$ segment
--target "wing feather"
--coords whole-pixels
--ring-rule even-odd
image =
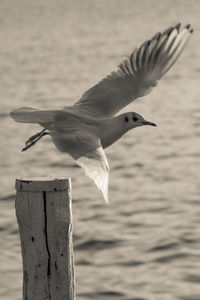
[[[162,33],[158,33],[152,37],[152,39],[145,42],[138,48],[133,51],[130,56],[124,59],[119,65],[116,70],[83,94],[81,98],[74,106],[75,110],[77,107],[80,111],[84,111],[96,117],[109,117],[115,115],[120,110],[134,100],[147,94],[151,91],[152,87],[154,87],[163,75],[169,70],[179,57],[187,43],[193,30],[189,24],[182,29],[180,23],[175,26],[170,27]]]
[[[165,65],[165,67],[162,71],[162,75],[164,75],[171,67],[177,60],[181,54],[182,52],[189,40],[188,32],[186,30],[180,39],[180,37],[179,36],[179,40],[177,36],[178,41],[175,41],[173,44],[172,48],[170,50],[169,54],[169,58]]]
[[[100,141],[96,136],[90,134],[86,131],[76,129],[72,132],[64,131],[59,128],[54,129],[50,130],[53,141],[57,148],[62,152],[66,152],[72,156],[75,160],[78,165],[84,169],[86,175],[95,183],[98,188],[102,193],[107,204],[108,202],[108,191],[109,171],[109,167],[108,162]]]
[[[136,48],[132,53],[130,57],[130,63],[132,70],[132,72],[135,76],[137,73],[137,69],[136,65],[135,61],[136,63],[136,58],[138,49]]]
[[[108,191],[109,173],[109,169],[108,162],[102,147],[99,148],[94,151],[95,157],[96,158],[90,158],[86,156],[83,156],[76,160],[77,164],[84,169],[85,173],[90,179],[94,181],[99,190],[101,190],[102,193],[107,204],[108,204]]]

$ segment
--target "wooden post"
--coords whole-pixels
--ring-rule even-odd
[[[16,212],[19,228],[21,242],[23,265],[23,300],[75,300],[75,294],[73,254],[72,235],[71,183],[70,179],[65,179],[35,178],[33,179],[16,179],[16,186],[17,193],[16,202]]]

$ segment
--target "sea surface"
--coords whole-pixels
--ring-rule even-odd
[[[72,178],[73,192],[73,218],[74,248],[76,275],[76,294],[78,300],[175,300],[200,300],[200,79],[200,1],[196,0],[96,0],[73,1],[63,0],[0,0],[0,139],[1,143],[0,158],[0,300],[22,300],[22,268],[20,243],[14,205],[15,195],[15,178],[50,176]],[[15,123],[9,116],[10,110],[23,106],[29,106],[44,109],[53,109],[72,104],[89,88],[115,68],[119,62],[137,46],[158,32],[180,21],[184,24],[191,22],[195,31],[186,49],[175,65],[148,96],[135,102],[123,111],[137,111],[159,126],[139,128],[131,131],[105,151],[110,164],[109,205],[105,204],[101,194],[69,156],[58,152],[48,136],[44,138],[30,150],[22,153],[21,150],[27,138],[40,130],[39,125]]]

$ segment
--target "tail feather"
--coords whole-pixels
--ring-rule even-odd
[[[45,123],[52,122],[54,117],[54,115],[52,111],[43,111],[39,110],[29,107],[23,107],[12,111],[10,114],[13,119],[17,122],[26,123]]]

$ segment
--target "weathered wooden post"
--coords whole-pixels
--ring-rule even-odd
[[[35,178],[33,179],[16,179],[16,186],[17,193],[16,200],[16,213],[19,226],[22,252],[23,266],[23,300],[75,300],[74,273],[72,236],[71,182],[70,179],[65,179]]]

